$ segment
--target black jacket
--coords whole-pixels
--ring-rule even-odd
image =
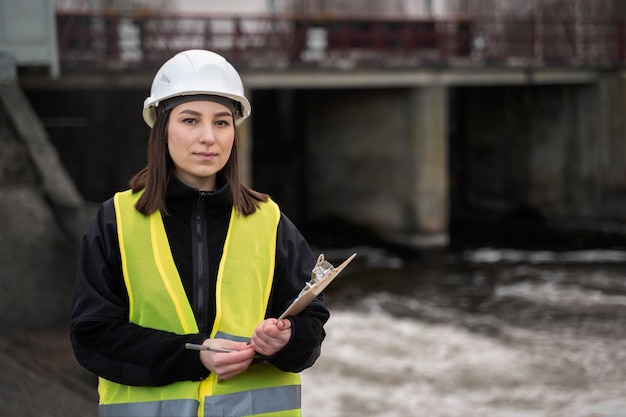
[[[197,320],[200,332],[192,335],[181,335],[142,327],[128,322],[128,297],[122,274],[113,199],[109,199],[102,204],[82,240],[71,310],[70,334],[75,356],[81,365],[101,377],[126,385],[161,386],[177,381],[203,379],[210,373],[200,362],[198,352],[184,349],[185,343],[200,343],[208,337],[215,317],[215,285],[218,267],[228,227],[232,205],[228,184],[214,192],[202,192],[191,188],[174,178],[168,188],[167,207],[169,214],[163,218],[174,260]],[[275,274],[266,317],[278,317],[297,295],[310,278],[315,258],[304,238],[290,220],[281,213],[276,239]],[[320,297],[296,317],[292,317],[292,338],[282,350],[266,360],[284,371],[298,372],[311,366],[318,357],[325,334],[323,326],[330,316]],[[197,225],[196,218],[202,227],[203,245],[198,247],[194,235]],[[200,270],[203,276],[197,277]]]

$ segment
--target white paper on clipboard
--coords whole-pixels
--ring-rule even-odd
[[[356,252],[337,267],[330,267],[321,278],[316,277],[315,271],[312,274],[312,280],[307,285],[296,299],[292,303],[281,315],[278,319],[282,319],[290,315],[294,316],[298,314],[322,292],[356,256]],[[318,259],[318,265],[325,260],[322,253]],[[311,282],[315,282],[312,285]]]

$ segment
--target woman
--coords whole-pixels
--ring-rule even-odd
[[[246,416],[251,415],[300,416],[300,381],[297,373],[313,365],[319,355],[329,314],[319,297],[297,316],[276,320],[309,280],[316,260],[302,235],[269,197],[246,187],[238,179],[236,127],[250,114],[250,104],[244,95],[242,81],[234,68],[221,56],[203,49],[180,52],[161,67],[154,79],[150,95],[144,103],[143,118],[151,128],[146,167],[131,180],[131,188],[103,203],[83,238],[71,312],[71,339],[78,362],[99,377],[100,416]],[[205,346],[200,350],[187,350],[187,344]]]

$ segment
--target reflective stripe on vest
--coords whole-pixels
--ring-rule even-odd
[[[299,385],[267,388],[251,391],[245,391],[228,394],[206,397],[204,401],[204,416],[208,417],[241,416],[256,416],[269,413],[273,416],[294,416],[300,414],[296,410],[300,407],[301,389]],[[195,400],[185,399],[187,400],[176,400],[141,402],[100,405],[100,417],[158,416],[179,417],[199,417],[199,403]],[[251,397],[257,396],[257,400],[251,401]],[[289,408],[285,411],[286,404]]]
[[[100,415],[109,417],[140,416],[222,417],[227,416],[300,416],[300,379],[298,374],[284,373],[268,363],[254,363],[243,373],[232,379],[219,382],[213,373],[202,382],[190,381],[177,382],[163,387],[142,387],[122,385],[100,378]],[[123,274],[129,297],[129,321],[147,327],[183,334],[198,333],[197,324],[174,263],[161,216],[158,212],[146,217],[135,210],[134,205],[141,194],[127,191],[114,196]],[[274,269],[276,234],[280,213],[275,203],[269,201],[261,204],[254,214],[244,217],[239,215],[233,210],[218,273],[216,288],[216,317],[211,336],[247,341],[259,322],[263,320],[272,285]]]

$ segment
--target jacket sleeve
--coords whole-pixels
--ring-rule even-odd
[[[112,199],[103,204],[82,238],[70,315],[70,337],[77,361],[85,368],[103,378],[126,385],[159,386],[182,380],[198,380],[207,376],[209,372],[200,362],[199,355],[184,348],[185,343],[201,343],[207,336],[202,334],[182,335],[146,328],[130,323],[128,319],[128,297],[121,270],[120,256],[113,203]]]
[[[267,313],[267,317],[278,317],[291,303],[310,279],[312,270],[315,265],[316,259],[309,246],[297,228],[286,216],[282,213],[277,233],[276,261],[275,274],[270,304]],[[292,323],[292,334],[291,339],[283,349],[267,360],[283,371],[292,372],[299,372],[313,365],[321,353],[321,345],[325,337],[324,325],[329,318],[329,312],[323,303],[323,295],[321,294],[298,315],[289,317]]]

